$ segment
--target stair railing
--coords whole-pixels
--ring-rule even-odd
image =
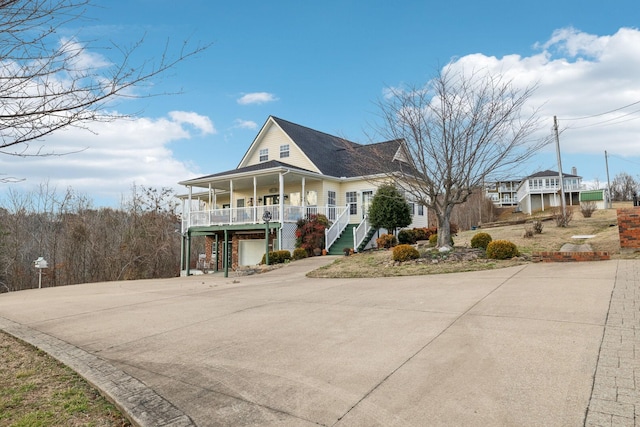
[[[358,226],[353,229],[353,247],[355,251],[366,237],[368,232],[371,227],[371,225],[368,220],[368,215],[365,215],[363,219]]]
[[[347,204],[347,208],[341,213],[338,216],[332,225],[327,229],[325,229],[325,247],[327,251],[335,242],[339,237],[349,223],[349,207]]]

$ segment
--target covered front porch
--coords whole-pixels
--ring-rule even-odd
[[[314,215],[321,214],[328,218],[331,225],[325,232],[325,245],[327,249],[336,241],[351,219],[347,205],[338,206],[335,195],[340,184],[316,173],[273,162],[269,165],[258,165],[182,182],[188,189],[188,193],[180,196],[183,203],[182,212],[183,260],[185,252],[190,252],[190,235],[221,236],[223,232],[233,234],[255,232],[252,238],[264,240],[267,223],[274,234],[274,240],[270,247],[294,251],[296,242],[295,232],[298,220]],[[233,239],[220,238],[225,241],[223,248]],[[243,259],[242,254],[238,252],[236,259]],[[327,193],[335,197],[326,197]],[[243,248],[233,248],[237,251]]]

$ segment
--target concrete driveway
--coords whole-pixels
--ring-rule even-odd
[[[305,272],[331,260],[329,256],[297,261],[273,272],[248,277],[195,276],[173,279],[101,283],[0,294],[0,327],[46,349],[70,365],[135,413],[138,422],[149,425],[248,426],[437,426],[442,425],[583,426],[591,394],[606,319],[619,261],[566,264],[532,264],[499,270],[430,276],[370,279],[306,279]],[[154,404],[140,388],[157,395],[170,409],[154,420]],[[112,391],[123,383],[131,383],[136,391]]]

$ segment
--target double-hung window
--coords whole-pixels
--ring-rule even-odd
[[[268,148],[263,148],[265,149],[260,149],[259,154],[259,161],[262,162],[267,161],[268,159]]]
[[[346,201],[349,207],[349,214],[352,215],[356,215],[357,213],[357,192],[353,191],[354,192],[346,192]]]
[[[290,154],[290,148],[289,144],[284,144],[286,145],[280,145],[280,158],[288,158]]]

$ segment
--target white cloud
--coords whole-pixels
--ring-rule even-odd
[[[217,133],[216,129],[211,121],[208,117],[200,115],[194,112],[174,111],[169,112],[169,117],[175,122],[179,124],[189,124],[200,130],[202,134],[213,134]]]
[[[193,138],[192,127],[201,135],[214,133],[215,129],[208,118],[191,112],[172,111],[167,117],[155,118],[142,117],[133,119],[122,119],[110,122],[91,122],[91,131],[75,128],[69,128],[50,135],[42,147],[42,153],[50,153],[54,148],[56,155],[25,157],[0,156],[0,169],[6,177],[27,178],[24,182],[16,184],[4,184],[5,190],[9,188],[28,192],[45,181],[60,192],[71,186],[78,193],[85,194],[99,205],[109,204],[117,205],[123,195],[128,196],[132,184],[156,187],[170,187],[183,192],[176,182],[195,176],[199,172],[192,166],[175,158],[169,144]],[[34,153],[41,147],[33,142],[29,152]],[[66,155],[58,155],[64,153],[74,153]]]
[[[259,126],[256,122],[248,120],[236,119],[234,122],[233,128],[248,129],[253,130],[251,129],[255,129]]]
[[[565,130],[561,138],[563,153],[602,154],[604,150],[624,156],[640,156],[640,146],[637,142],[637,136],[640,132],[640,109],[638,105],[595,117],[591,116],[617,109],[640,100],[640,30],[630,28],[622,28],[613,35],[598,36],[581,32],[572,28],[556,30],[548,41],[534,45],[542,51],[530,56],[509,55],[499,58],[478,54],[466,55],[448,65],[456,70],[486,70],[494,74],[500,74],[513,81],[516,86],[523,87],[538,84],[538,88],[530,100],[529,107],[540,107],[540,114],[545,126],[544,132],[549,133],[553,122],[553,116],[557,116],[561,127]],[[580,120],[571,120],[582,117],[591,117]]]
[[[570,57],[576,57],[582,55],[596,57],[600,55],[606,48],[609,38],[608,36],[598,36],[585,33],[571,27],[555,30],[549,40],[543,44],[537,43],[533,46],[547,51],[554,50],[562,54],[566,54]]]
[[[275,95],[267,92],[256,92],[254,93],[249,93],[244,95],[237,100],[237,103],[241,105],[260,104],[277,101],[279,99]]]

